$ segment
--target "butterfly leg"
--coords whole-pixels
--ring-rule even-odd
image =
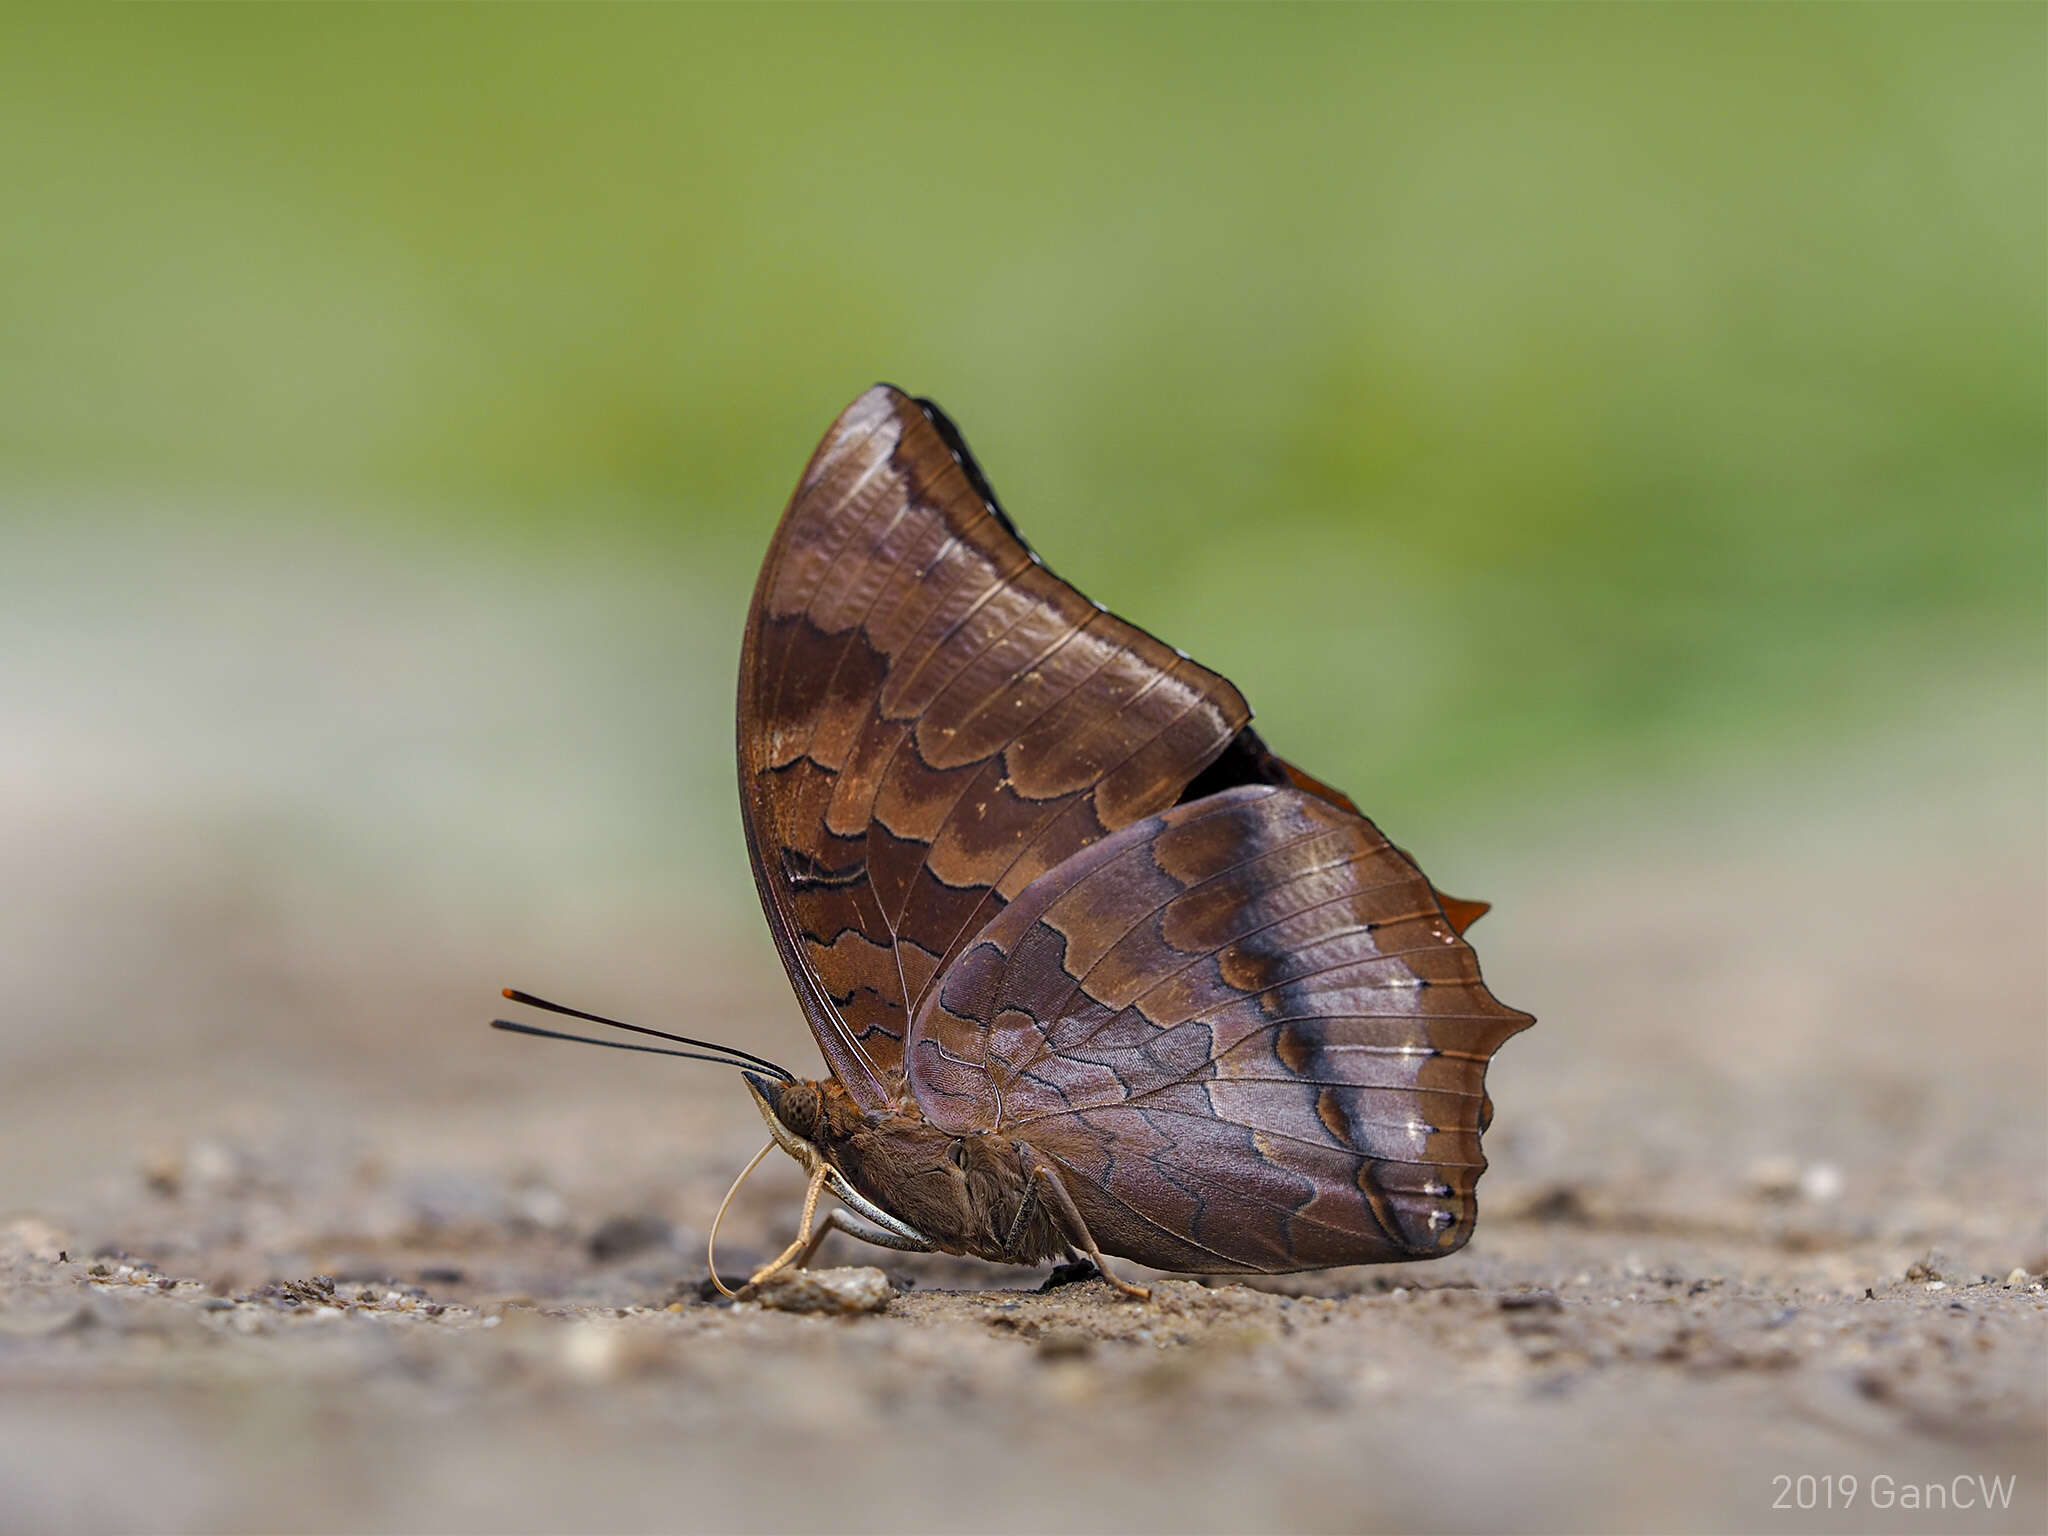
[[[832,1231],[837,1230],[857,1239],[877,1246],[908,1252],[935,1252],[935,1245],[928,1240],[901,1235],[864,1221],[841,1209],[834,1208],[829,1210],[794,1261],[795,1267],[807,1267],[817,1248]]]
[[[1150,1299],[1150,1289],[1125,1280],[1113,1271],[1097,1246],[1084,1220],[1056,1171],[1046,1163],[1038,1162],[1033,1166],[1033,1178],[1043,1184],[1050,1194],[1070,1237],[1078,1239],[1103,1279],[1124,1294],[1139,1300]]]
[[[750,1277],[748,1287],[754,1286],[786,1267],[802,1253],[808,1252],[806,1245],[810,1240],[813,1222],[819,1197],[827,1176],[827,1166],[821,1158],[808,1183],[798,1236],[777,1258]]]

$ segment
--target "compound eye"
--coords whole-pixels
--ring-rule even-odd
[[[967,1161],[963,1140],[956,1139],[952,1144],[949,1153],[950,1159],[955,1167],[964,1171]]]

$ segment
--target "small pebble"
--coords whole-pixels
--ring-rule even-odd
[[[585,1382],[600,1383],[617,1374],[625,1354],[622,1338],[616,1330],[586,1320],[575,1325],[563,1338],[561,1348],[562,1364],[569,1375]]]
[[[1800,1171],[1795,1159],[1780,1155],[1756,1159],[1747,1168],[1747,1180],[1751,1193],[1760,1198],[1774,1200],[1786,1200],[1800,1192]]]
[[[1843,1186],[1843,1176],[1834,1164],[1820,1162],[1809,1165],[1800,1173],[1799,1192],[1806,1200],[1817,1203],[1830,1201],[1840,1194]]]
[[[792,1312],[848,1315],[883,1312],[894,1295],[885,1272],[876,1267],[850,1267],[819,1270],[784,1269],[750,1290],[750,1298],[771,1309]]]

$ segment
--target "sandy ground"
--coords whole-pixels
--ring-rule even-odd
[[[397,598],[377,571],[324,570],[320,599],[358,627],[317,643],[281,624],[258,647],[213,649],[218,609],[142,567],[105,579],[100,610],[60,621],[50,573],[20,579],[0,639],[45,641],[38,668],[7,675],[0,835],[8,864],[0,1060],[0,1527],[9,1530],[2048,1530],[2048,1004],[2038,744],[1994,719],[1961,716],[1813,771],[1746,776],[1475,829],[1439,878],[1499,903],[1474,935],[1496,990],[1542,1020],[1499,1057],[1478,1237],[1449,1261],[1239,1284],[1169,1278],[1137,1305],[1092,1282],[1040,1294],[1041,1274],[829,1245],[821,1263],[881,1265],[895,1282],[883,1312],[833,1318],[704,1300],[704,1226],[760,1131],[735,1081],[711,1068],[492,1037],[478,1028],[507,982],[815,1061],[737,870],[704,891],[638,868],[609,879],[556,853],[613,835],[587,810],[509,836],[499,696],[464,691],[495,645],[533,648],[516,707],[576,679],[574,636],[448,603],[429,578]],[[727,1270],[775,1251],[793,1229],[799,1180],[788,1165],[755,1176],[720,1235]],[[379,795],[361,757],[325,771],[336,740],[419,743],[431,717],[451,789]],[[325,692],[289,685],[371,635],[401,704],[364,725]],[[609,786],[596,749],[517,759],[523,784]],[[627,601],[605,645],[651,667],[675,633]]]

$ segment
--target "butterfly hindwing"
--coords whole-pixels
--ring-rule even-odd
[[[1158,1268],[1198,1271],[1277,1271],[1437,1255],[1458,1248],[1473,1229],[1487,1058],[1530,1017],[1497,1002],[1482,983],[1474,956],[1421,873],[1366,820],[1326,795],[1256,784],[1180,804],[1098,841],[1034,882],[974,937],[920,1008],[910,1034],[909,1081],[926,1116],[948,1130],[1001,1130],[1051,1159],[1103,1249]]]

